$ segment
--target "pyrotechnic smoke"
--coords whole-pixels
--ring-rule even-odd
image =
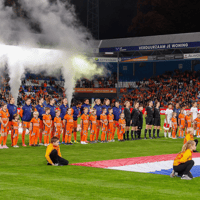
[[[77,80],[83,77],[90,79],[95,75],[102,75],[104,70],[92,62],[88,60],[84,53],[91,49],[87,41],[91,36],[85,28],[78,22],[75,12],[74,7],[67,2],[66,3],[62,3],[58,0],[50,4],[48,0],[19,0],[19,4],[14,7],[20,7],[17,14],[23,16],[23,18],[17,16],[12,10],[16,8],[9,7],[5,7],[1,1],[0,6],[0,40],[2,44],[0,47],[0,66],[6,60],[9,69],[11,92],[15,99],[17,98],[22,76],[27,68],[28,69],[36,73],[46,70],[45,71],[50,75],[54,75],[55,70],[61,68],[65,82],[65,86],[68,102],[71,102],[72,94]],[[50,49],[39,49],[41,41],[46,44],[50,44],[56,50]],[[38,30],[41,34],[33,34],[32,24],[37,24]],[[7,46],[8,44],[13,45],[18,45],[18,47],[12,46]]]

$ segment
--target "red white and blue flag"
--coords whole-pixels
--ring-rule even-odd
[[[71,165],[90,167],[100,168],[116,170],[129,171],[134,172],[149,173],[165,175],[169,175],[172,171],[173,163],[173,161],[177,155],[178,154],[169,154],[167,155],[160,155],[143,157],[139,157],[122,159],[111,160],[99,161],[81,163],[73,164]],[[191,172],[195,178],[200,176],[200,153],[193,153],[193,159],[196,165],[192,168]]]

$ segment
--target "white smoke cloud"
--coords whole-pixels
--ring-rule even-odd
[[[17,98],[21,80],[21,78],[25,71],[25,68],[37,73],[45,70],[49,75],[53,75],[56,69],[62,69],[63,76],[65,80],[65,87],[68,100],[71,103],[72,94],[77,80],[83,77],[86,78],[91,79],[94,75],[103,74],[103,68],[89,61],[85,55],[91,48],[88,44],[87,40],[92,38],[89,32],[82,26],[80,24],[76,17],[74,7],[67,2],[64,4],[58,1],[52,5],[47,0],[19,0],[20,4],[22,5],[20,9],[20,15],[27,15],[27,19],[20,18],[15,15],[12,7],[5,7],[1,1],[0,6],[0,19],[2,23],[0,23],[0,42],[2,43],[0,46],[0,65],[6,61],[9,69],[11,92],[15,99]],[[41,30],[41,34],[33,34],[33,30],[31,29],[30,20],[32,23],[37,23],[40,30]],[[41,41],[51,45],[51,49],[40,49],[37,47],[41,46]],[[12,46],[8,46],[8,44],[14,45],[18,45],[18,47]]]

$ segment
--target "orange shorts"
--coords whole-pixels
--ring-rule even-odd
[[[7,125],[5,128],[1,123],[1,132],[3,133],[7,133],[8,129],[7,131]]]
[[[119,128],[119,122],[118,121],[114,121],[114,128]]]
[[[73,125],[67,125],[66,128],[66,133],[67,135],[72,133],[73,129]]]
[[[42,120],[40,120],[40,125],[39,129],[43,129],[42,130],[44,129],[44,124]]]
[[[102,128],[102,132],[106,132],[108,127],[109,126],[103,125]]]
[[[33,127],[33,130],[31,135],[34,136],[38,137],[39,135],[39,128],[37,127],[38,128]]]
[[[101,126],[101,124],[100,120],[95,121],[98,123],[96,125],[98,126],[96,127]]]
[[[109,133],[113,133],[114,129],[114,125],[115,124],[112,123],[108,124],[108,131]]]
[[[63,119],[62,121],[62,128],[64,129],[65,128],[64,121]]]
[[[12,121],[9,121],[7,126],[7,130],[11,130]]]
[[[44,130],[45,135],[49,135],[51,130],[52,129],[46,126],[45,127],[45,132]]]
[[[30,122],[27,122],[23,121],[23,128],[28,129],[30,128]]]
[[[73,121],[73,128],[77,128],[77,120],[75,121]]]
[[[185,128],[185,124],[181,124],[179,127],[183,129]]]

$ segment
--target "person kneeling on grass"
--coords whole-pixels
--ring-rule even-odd
[[[172,178],[179,175],[183,177],[180,179],[191,180],[193,177],[190,171],[192,168],[194,164],[194,161],[192,159],[192,152],[196,150],[196,145],[195,141],[191,140],[189,140],[183,145],[182,150],[176,157],[173,164],[173,170],[170,176]]]
[[[55,137],[54,136],[51,140],[51,141],[50,145],[48,145],[46,150],[46,154],[45,156],[48,162],[47,165],[60,166],[64,165],[68,165],[69,162],[63,158],[62,158],[59,145],[59,138]]]

